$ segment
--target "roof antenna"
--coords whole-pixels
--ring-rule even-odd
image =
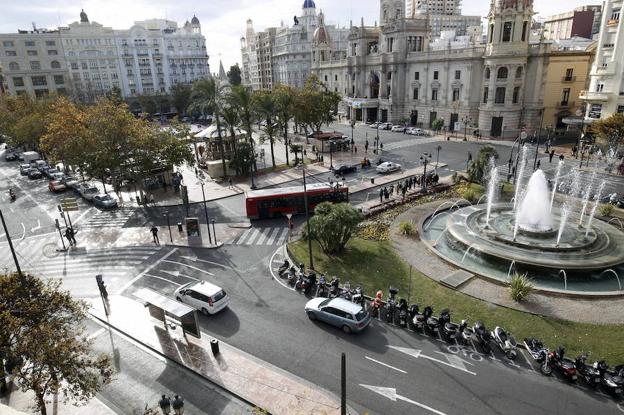
[[[36,23],[34,22],[32,22],[33,31],[36,32],[37,32]]]

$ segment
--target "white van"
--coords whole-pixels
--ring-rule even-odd
[[[229,304],[229,296],[220,287],[205,281],[196,281],[179,287],[174,293],[176,300],[186,304],[200,311],[205,315],[214,314],[220,311]]]

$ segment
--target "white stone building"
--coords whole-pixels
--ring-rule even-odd
[[[313,0],[305,0],[302,9],[301,15],[294,17],[292,26],[282,24],[280,27],[268,29],[262,32],[254,32],[252,20],[247,21],[246,37],[241,39],[243,82],[255,89],[271,89],[273,85],[280,83],[301,88],[309,77],[312,63],[312,46],[315,34],[319,26],[319,21],[324,19],[322,12],[317,15],[316,6]],[[325,26],[323,21],[326,40],[331,43],[336,51],[346,49],[347,44],[348,30],[331,25]]]
[[[465,16],[461,14],[461,0],[407,0],[406,5],[406,16],[412,18],[418,16],[427,17],[432,38],[437,38],[445,31],[453,31],[459,36],[470,34],[470,27],[481,27],[481,16]]]
[[[4,69],[4,74],[8,94],[13,95],[27,94],[33,97],[39,97],[54,93],[65,94],[70,91],[70,84],[67,66],[63,54],[60,35],[58,31],[52,31],[41,29],[35,29],[31,31],[21,30],[14,34],[0,34],[0,64]]]
[[[16,34],[0,34],[0,62],[5,68],[9,94],[28,93],[34,97],[53,92],[72,94],[81,101],[90,102],[116,87],[120,89],[123,97],[128,98],[144,95],[163,95],[169,93],[171,87],[177,83],[189,84],[195,80],[209,76],[210,72],[206,47],[199,20],[195,16],[180,29],[174,21],[155,19],[136,22],[129,30],[116,30],[88,20],[86,12],[81,11],[80,20],[54,31],[39,30],[31,31],[20,31]]]
[[[543,43],[530,44],[529,35],[533,9],[533,0],[493,0],[488,17],[487,44],[481,44],[479,35],[452,40],[457,44],[437,49],[430,47],[430,34],[426,16],[405,17],[402,0],[380,0],[380,26],[351,27],[346,57],[334,59],[333,53],[322,56],[316,52],[312,70],[322,79],[328,79],[327,86],[343,93],[347,116],[358,121],[377,121],[406,122],[412,125],[430,126],[437,119],[443,119],[446,131],[453,131],[457,125],[478,128],[484,136],[516,135],[522,128],[532,131],[538,128],[543,104],[543,88],[546,76],[547,58],[551,45]]]
[[[605,118],[617,112],[624,113],[624,25],[622,17],[623,0],[606,0],[603,5],[601,28],[598,41],[595,59],[590,72],[590,83],[588,91],[582,91],[580,97],[586,104],[585,116],[591,120]]]

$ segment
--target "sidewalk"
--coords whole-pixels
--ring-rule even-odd
[[[62,397],[54,396],[46,407],[49,415],[116,415],[114,411],[105,405],[96,397],[92,399],[84,406],[77,406],[62,403]],[[32,414],[32,406],[34,402],[34,396],[32,392],[23,392],[11,383],[11,390],[0,399],[0,414],[5,415],[20,414]],[[8,412],[3,405],[7,405],[9,408],[19,412]]]
[[[316,386],[226,344],[219,341],[220,353],[215,357],[211,352],[210,339],[204,332],[199,340],[192,336],[184,336],[179,328],[173,330],[156,320],[152,319],[143,304],[126,297],[118,296],[109,297],[110,310],[109,317],[105,316],[100,298],[93,300],[90,314],[158,353],[183,365],[224,388],[243,399],[275,415],[314,414],[340,414],[340,406],[338,398]],[[129,315],[134,318],[128,320]]]

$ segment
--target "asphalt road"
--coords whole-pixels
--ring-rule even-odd
[[[505,413],[524,414],[549,413],[555,414],[618,413],[617,405],[611,398],[576,385],[569,385],[555,377],[545,377],[537,373],[523,353],[514,364],[499,353],[485,356],[471,346],[464,348],[376,321],[360,335],[346,335],[338,329],[308,320],[302,309],[307,298],[284,287],[270,275],[268,265],[276,247],[226,246],[218,251],[205,251],[193,249],[178,249],[164,261],[155,260],[156,266],[124,292],[129,295],[138,288],[147,287],[169,296],[178,286],[197,279],[210,281],[224,288],[232,300],[229,307],[217,315],[199,318],[202,330],[228,343],[335,393],[339,394],[340,356],[343,351],[347,355],[348,384],[347,388],[349,403],[363,414],[367,410],[380,414],[407,414],[431,412],[420,404],[445,414],[494,414]],[[273,266],[277,267],[281,261],[275,257]]]

